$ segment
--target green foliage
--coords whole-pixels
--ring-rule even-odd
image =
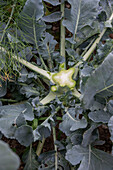
[[[13,152],[9,147],[8,144],[4,143],[6,142],[0,141],[0,166],[1,170],[7,169],[12,170],[18,169],[19,167],[20,160],[18,156],[14,153]]]
[[[108,168],[106,169],[111,170],[113,167],[113,162],[112,164],[113,158],[109,154],[104,152],[100,150],[94,149],[93,147],[93,150],[89,144],[89,148],[85,148],[81,146],[77,145],[76,145],[71,148],[73,149],[68,150],[67,154],[66,155],[66,159],[70,161],[73,165],[77,165],[81,160],[80,168],[79,166],[78,170],[88,169],[86,170],[96,169],[98,167],[100,169],[106,170],[104,169]]]
[[[113,73],[112,67],[113,69],[112,62],[113,64],[112,58],[113,60],[112,55],[113,55],[111,52],[105,59],[101,65],[100,63],[100,65],[91,75],[85,85],[85,91],[83,97],[83,101],[86,108],[90,107],[94,101],[94,95],[96,98],[96,95],[100,97],[100,98],[104,98],[105,97],[106,99],[113,94],[111,94],[112,92],[112,87],[113,81],[111,77],[112,71]]]
[[[33,114],[31,105],[29,103],[25,103],[23,104],[13,105],[7,106],[9,105],[3,106],[1,106],[0,109],[0,131],[6,136],[12,138],[14,138],[15,131],[17,128],[18,127],[23,125],[26,124],[26,120],[32,121],[34,118],[34,114]]]
[[[37,169],[37,168],[39,164],[36,160],[36,154],[32,148],[31,146],[30,149],[25,152],[23,156],[23,160],[26,164],[24,168],[26,170],[30,169],[34,170]]]
[[[54,170],[62,168],[68,170],[73,169],[84,170],[100,169],[105,170],[109,170],[113,169],[113,156],[105,152],[95,148],[96,145],[103,145],[104,141],[100,141],[98,127],[104,124],[109,128],[111,136],[111,140],[113,140],[113,67],[113,31],[112,27],[113,11],[113,4],[112,0],[63,0],[60,2],[57,0],[16,0],[17,1],[0,0],[0,138],[4,136],[11,139],[16,139],[20,144],[26,146],[27,150],[24,154],[23,159],[25,163],[25,169]],[[3,162],[3,169],[17,169],[19,165],[19,158],[13,154],[6,144],[0,141],[0,154],[5,156],[0,156],[0,167]],[[53,134],[54,144],[54,150],[45,153],[41,153],[45,139],[51,136]],[[37,149],[33,149],[32,142],[39,142]],[[4,164],[4,160],[8,163],[8,167]],[[60,123],[56,120],[60,117]],[[57,126],[57,136],[55,129]],[[60,140],[60,135],[64,137]],[[6,158],[6,154],[11,155]]]

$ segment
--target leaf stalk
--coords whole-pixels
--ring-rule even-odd
[[[90,56],[95,49],[99,43],[101,39],[105,33],[107,29],[106,26],[101,33],[100,32],[99,36],[94,42],[90,48],[83,57],[83,61],[86,61]],[[84,62],[81,61],[77,63],[74,67],[77,67]],[[108,21],[112,21],[113,19],[113,13],[112,13]]]
[[[46,71],[42,69],[37,66],[36,66],[25,60],[15,55],[12,55],[13,60],[14,59],[28,68],[42,75],[48,79],[53,82],[52,78],[51,77],[51,76],[53,74],[48,71]],[[0,46],[0,50],[9,54],[10,56],[10,53],[9,52],[5,50],[6,49]]]
[[[56,138],[56,131],[54,126],[53,129],[53,137],[54,143],[55,155],[55,170],[59,169],[58,168],[58,158],[57,145],[55,144]]]
[[[60,55],[64,57],[65,58],[66,57],[65,54],[65,27],[64,27],[62,22],[63,22],[64,17],[65,3],[61,3],[61,9],[62,17],[60,27],[60,42],[61,40],[60,45]],[[65,69],[66,67],[66,60],[65,62]]]
[[[39,156],[43,148],[45,142],[45,138],[43,137],[42,141],[43,142],[39,141],[36,152],[37,156]]]

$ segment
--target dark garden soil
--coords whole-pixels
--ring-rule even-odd
[[[98,146],[95,147],[106,152],[111,153],[112,149],[112,141],[110,139],[110,133],[108,127],[105,125],[103,125],[98,128],[99,132],[100,141],[101,140],[106,142],[102,145]]]

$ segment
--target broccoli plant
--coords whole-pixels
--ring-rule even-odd
[[[112,132],[113,128],[113,69],[113,31],[112,27],[113,13],[113,0],[26,0],[6,1],[0,0],[0,59],[0,110],[0,133],[10,139],[15,139],[21,144],[28,148],[22,157],[25,164],[24,169],[42,170],[49,169],[56,170],[61,168],[67,170],[73,169],[84,170],[100,169],[104,170],[108,169],[113,170],[113,158],[111,154],[98,149],[96,146],[103,145],[104,141],[100,140],[99,135],[99,127],[102,125],[109,129],[111,136],[110,138],[112,142],[113,136]],[[53,137],[54,150],[47,152],[42,152],[43,146],[46,142],[46,138],[52,135]],[[38,141],[37,148],[33,149],[33,143]],[[65,138],[59,138],[60,134],[64,134]]]

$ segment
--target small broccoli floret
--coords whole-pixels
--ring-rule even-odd
[[[55,92],[55,90],[56,92],[58,88],[55,84],[55,86],[51,86],[51,91]]]

